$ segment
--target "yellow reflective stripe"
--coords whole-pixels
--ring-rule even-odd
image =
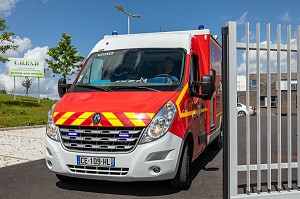
[[[181,117],[186,117],[197,114],[199,112],[196,110],[194,110],[192,111],[180,113],[180,117],[183,118]]]
[[[144,121],[137,119],[130,119],[131,122],[136,126],[146,126],[146,123],[145,125]]]
[[[124,112],[124,113],[132,123],[136,126],[146,126],[146,124],[140,119],[139,119],[137,114],[133,112]]]
[[[111,112],[102,112],[102,113],[107,120],[113,125],[111,126],[124,126],[120,120]]]
[[[222,112],[218,112],[220,113],[216,114],[216,117],[220,117],[222,114]]]
[[[54,117],[60,112],[54,112],[53,114],[53,118]]]
[[[155,114],[153,113],[146,113],[148,116],[148,118],[149,116],[152,120]]]
[[[60,125],[64,123],[67,119],[70,119],[68,118],[76,112],[66,112],[63,116],[58,119],[55,124]]]
[[[82,114],[78,117],[78,118],[71,123],[71,125],[80,125],[89,117],[95,113],[93,112],[86,112]]]
[[[96,112],[86,112],[84,113],[77,118],[85,119],[89,118],[89,117],[95,113]]]
[[[87,119],[78,119],[74,120],[71,124],[72,125],[79,125],[85,121]]]
[[[146,124],[140,119],[139,118],[137,114],[133,112],[124,112],[124,113],[132,123],[136,126],[146,126]]]
[[[198,113],[198,110],[196,109],[191,111],[185,112],[181,112],[180,108],[180,104],[184,96],[187,91],[188,87],[188,83],[187,82],[180,94],[177,100],[176,101],[176,105],[178,109],[180,119],[181,118],[191,116]],[[203,113],[207,111],[207,108],[204,108],[200,110],[200,113]]]
[[[125,115],[130,119],[137,118],[135,113],[133,112],[124,112]]]
[[[188,88],[188,84],[187,82],[180,94],[177,100],[176,99],[176,104],[178,108],[178,110],[180,110],[180,106],[179,108],[180,103],[182,100],[182,99],[184,96]]]
[[[113,126],[124,126],[119,119],[108,119],[108,120],[112,125]]]
[[[201,111],[201,113],[207,112],[208,109],[206,108],[202,108]]]
[[[180,94],[177,100],[176,99],[176,104],[179,112],[179,116],[180,118],[185,117],[186,114],[183,114],[180,109],[180,104],[182,100],[182,99],[184,96],[188,88],[188,84],[187,82]],[[188,114],[188,116],[192,115],[193,114]],[[191,112],[193,112],[192,110]]]

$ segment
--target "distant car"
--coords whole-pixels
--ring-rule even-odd
[[[237,103],[237,115],[240,116],[245,116],[247,113],[251,115],[255,115],[256,113],[256,111],[254,107],[250,106],[249,105],[249,109],[248,111],[246,106],[247,105],[245,105],[241,103]]]

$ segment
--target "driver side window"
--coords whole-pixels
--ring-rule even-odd
[[[190,65],[190,82],[195,81],[200,81],[200,74],[198,60],[198,56],[194,54],[192,54]]]

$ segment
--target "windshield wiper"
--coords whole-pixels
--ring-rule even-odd
[[[77,87],[87,88],[96,90],[107,91],[105,92],[110,91],[112,91],[110,89],[96,86],[88,84],[76,84]]]
[[[159,92],[161,91],[159,90],[147,87],[141,86],[114,86],[109,88],[112,90],[123,90],[121,89],[128,90],[126,89],[130,90],[128,89],[139,90],[147,90]]]

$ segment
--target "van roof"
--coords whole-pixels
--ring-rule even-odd
[[[190,45],[191,39],[194,35],[203,35],[207,34],[210,35],[210,32],[207,28],[202,30],[196,30],[180,31],[166,32],[144,33],[136,34],[118,35],[114,35],[104,36],[104,38],[98,42],[92,50],[91,53],[101,51],[105,51],[121,49],[142,48],[182,48],[186,49],[187,53],[189,53],[191,44]]]

